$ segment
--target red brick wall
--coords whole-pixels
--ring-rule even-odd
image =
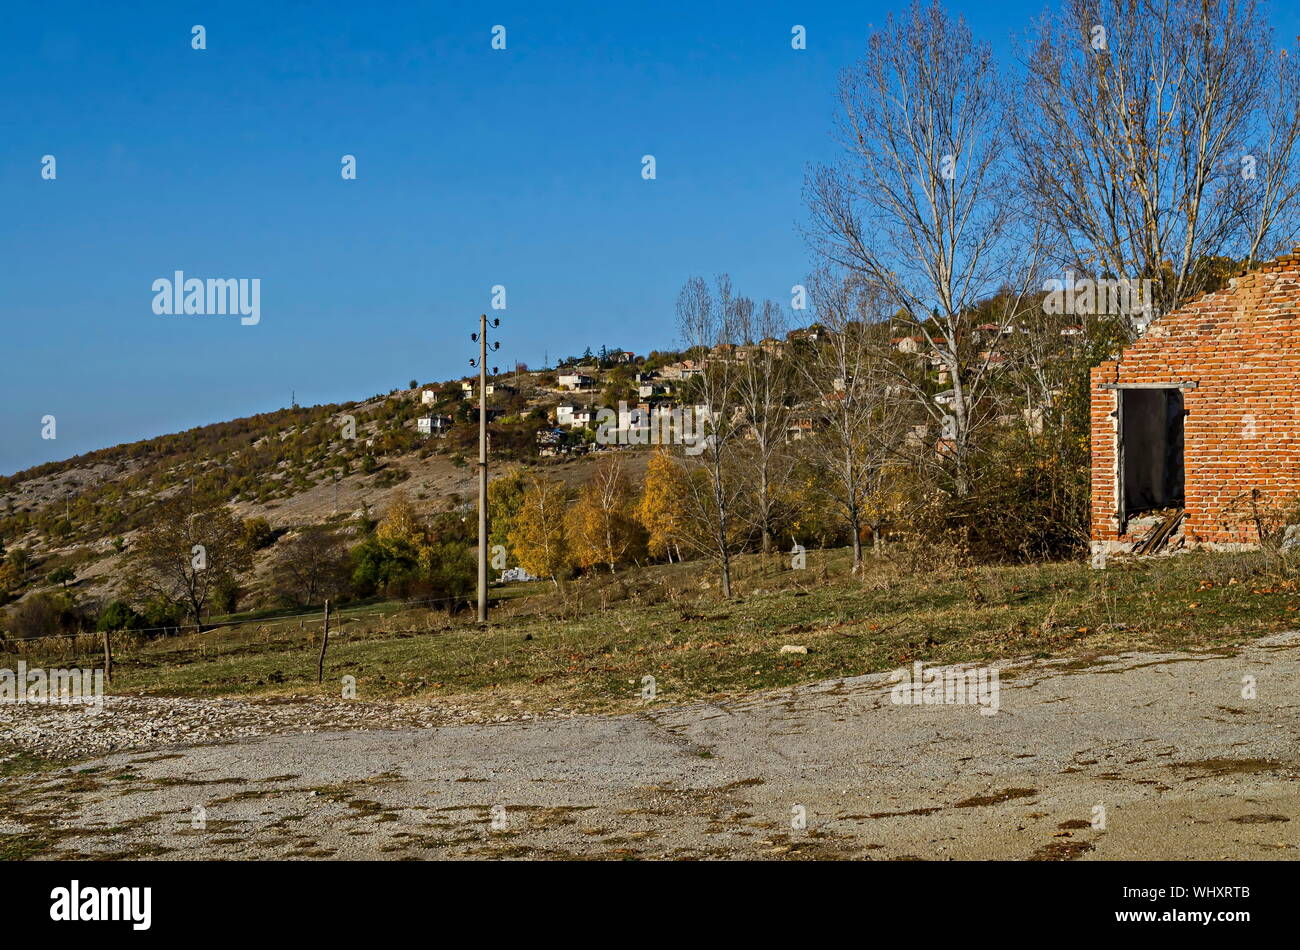
[[[1104,383],[1198,384],[1183,390],[1185,411],[1184,448],[1186,517],[1184,535],[1189,544],[1216,545],[1255,542],[1254,525],[1242,522],[1240,498],[1259,489],[1265,504],[1288,505],[1300,494],[1300,256],[1297,252],[1235,279],[1230,285],[1156,321],[1116,360],[1104,362],[1091,371],[1092,471],[1092,537],[1096,542],[1136,540],[1119,532],[1116,463],[1115,390],[1098,388]]]

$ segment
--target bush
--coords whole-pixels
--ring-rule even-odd
[[[143,628],[145,625],[144,618],[127,603],[121,600],[114,600],[100,613],[96,626],[97,630],[103,632]]]
[[[274,530],[266,519],[262,517],[247,518],[243,523],[243,535],[245,543],[251,550],[260,550],[268,547],[275,542],[276,534]]]
[[[236,577],[227,575],[220,578],[214,586],[212,593],[212,603],[213,611],[220,614],[231,614],[237,610],[238,603],[244,592]]]
[[[27,639],[77,633],[86,629],[89,625],[85,613],[80,609],[71,595],[63,591],[37,593],[28,597],[10,611],[8,627],[14,638]]]

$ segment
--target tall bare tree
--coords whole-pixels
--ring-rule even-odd
[[[739,336],[740,312],[745,305],[735,294],[729,276],[720,275],[712,292],[702,277],[690,278],[681,290],[677,302],[678,330],[688,351],[706,366],[684,389],[704,411],[706,417],[691,442],[685,445],[684,456],[695,475],[687,480],[685,496],[689,525],[684,541],[717,565],[723,597],[732,596],[731,558],[747,538],[738,512],[745,495],[745,483],[737,461],[738,442],[742,431],[736,398],[737,366],[733,349]]]
[[[998,301],[997,323],[1009,327],[1028,304],[1035,285],[1039,235],[1024,215],[1014,176],[1005,87],[989,47],[975,39],[964,21],[952,19],[937,2],[916,2],[902,18],[891,17],[870,39],[866,58],[843,73],[840,84],[842,162],[814,170],[807,184],[814,242],[829,260],[883,291],[899,315],[903,331],[919,338],[925,355],[946,371],[952,395],[941,408],[905,371],[898,382],[943,426],[959,492],[966,484],[965,464],[978,423],[976,412],[989,381],[989,362],[979,355],[972,331],[980,301]]]
[[[813,275],[808,283],[821,335],[803,345],[793,357],[803,376],[810,399],[809,407],[816,413],[816,425],[801,447],[816,471],[825,475],[828,493],[835,503],[851,536],[855,574],[863,565],[862,530],[869,522],[869,499],[881,489],[889,464],[899,462],[908,415],[895,395],[899,389],[879,343],[880,315],[880,294],[873,295],[857,280],[823,270]],[[879,521],[872,525],[874,538],[879,538]]]
[[[780,486],[788,477],[791,467],[789,455],[785,451],[789,425],[793,367],[792,362],[783,358],[784,337],[788,327],[784,312],[778,303],[768,300],[756,308],[749,300],[742,300],[737,308],[737,330],[745,357],[736,366],[736,400],[745,436],[741,454],[742,464],[753,476],[753,513],[760,535],[762,552],[767,555],[772,549],[776,501]]]
[[[1276,254],[1280,244],[1294,237],[1300,178],[1295,156],[1300,130],[1300,88],[1295,53],[1276,48],[1261,7],[1252,0],[1063,0],[1060,12],[1041,21],[1025,51],[1024,111],[1013,127],[1023,162],[1024,179],[1036,216],[1048,227],[1057,263],[1087,277],[1151,279],[1154,315],[1175,308],[1221,281],[1221,256],[1251,262]]]

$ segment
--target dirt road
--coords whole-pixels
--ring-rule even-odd
[[[0,846],[17,857],[316,858],[523,858],[1218,859],[1295,859],[1300,853],[1300,633],[1265,638],[1241,649],[1164,655],[1131,654],[1091,661],[1028,662],[1001,668],[999,712],[983,716],[976,705],[895,705],[887,676],[862,677],[719,704],[673,705],[661,698],[636,715],[269,736],[112,755],[65,770],[0,783]]]

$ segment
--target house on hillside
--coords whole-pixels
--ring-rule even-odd
[[[589,407],[570,404],[562,404],[556,407],[555,418],[557,426],[578,427],[585,427],[591,425],[595,416],[594,411]]]
[[[1231,280],[1228,286],[1151,322],[1142,336],[1114,359],[1103,362],[1091,372],[1091,534],[1094,553],[1128,551],[1145,540],[1160,543],[1158,531],[1189,546],[1233,548],[1258,544],[1257,514],[1279,522],[1300,495],[1300,282],[1300,250]]]
[[[662,380],[646,380],[638,381],[637,390],[639,399],[648,399],[660,396],[670,396],[673,392],[673,386],[669,382]]]
[[[498,394],[511,395],[517,392],[516,387],[503,383],[487,382],[485,387],[488,397]],[[463,396],[470,397],[477,394],[479,386],[478,381],[463,381],[461,385]]]
[[[584,373],[574,372],[565,372],[557,375],[557,386],[561,389],[573,391],[591,390],[595,384],[595,380],[593,376]]]
[[[436,414],[416,419],[416,431],[424,435],[443,435],[453,425],[453,419],[449,416]]]
[[[682,380],[697,376],[704,372],[704,367],[700,362],[690,359],[686,359],[679,362],[666,365],[659,370],[661,378],[671,380]]]
[[[817,324],[813,324],[804,328],[796,328],[787,332],[786,339],[791,342],[800,341],[815,343],[821,338],[824,328]]]

